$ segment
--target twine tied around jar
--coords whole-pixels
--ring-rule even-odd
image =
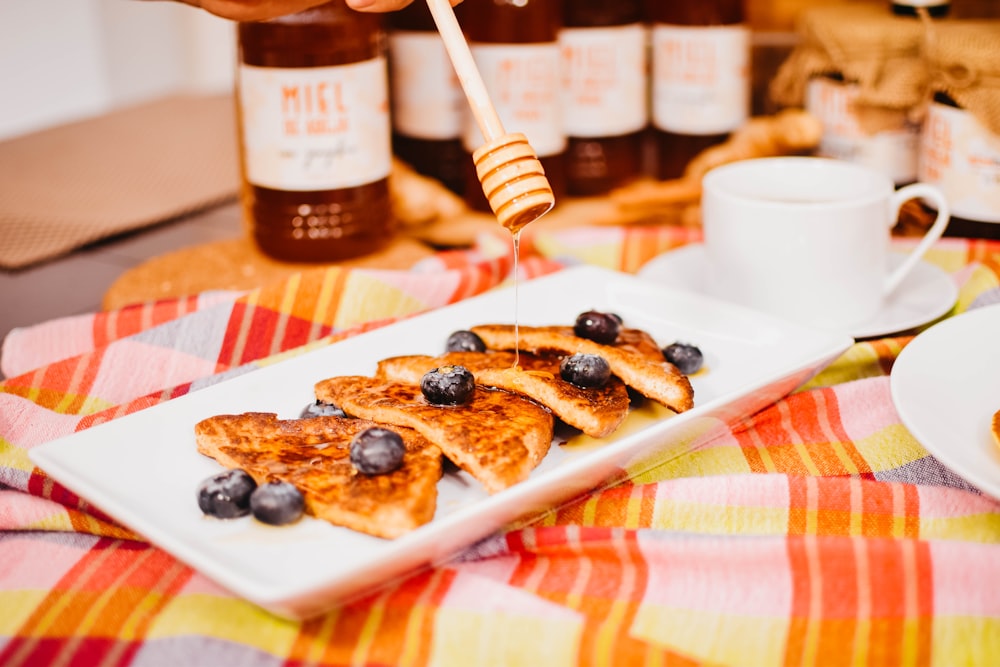
[[[993,134],[1000,136],[1000,22],[984,20],[938,22],[929,26],[926,35],[925,58],[928,71],[928,84],[923,101],[928,103],[935,93],[943,93],[976,118]]]
[[[900,114],[907,115],[923,102],[928,80],[927,70],[921,56],[925,35],[924,23],[911,17],[897,17],[886,12],[883,8],[869,5],[841,5],[812,8],[801,13],[798,30],[802,39],[779,69],[769,88],[769,96],[780,106],[803,106],[809,79],[818,76],[835,76],[858,87],[854,111],[862,128],[872,134],[898,124]]]

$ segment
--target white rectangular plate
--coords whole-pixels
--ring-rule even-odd
[[[53,478],[160,547],[228,589],[280,616],[305,618],[424,565],[437,563],[509,523],[553,508],[598,485],[684,454],[726,425],[786,395],[847,349],[852,338],[803,328],[703,296],[656,285],[628,275],[592,267],[577,267],[521,284],[518,289],[504,288],[306,353],[33,449],[30,458]],[[269,527],[248,517],[226,521],[203,517],[196,503],[196,485],[222,468],[196,451],[193,426],[208,416],[261,410],[292,419],[312,400],[314,383],[330,376],[373,373],[378,360],[391,355],[441,353],[450,332],[477,324],[513,322],[516,304],[519,322],[532,325],[572,324],[579,313],[591,309],[617,312],[628,326],[646,329],[664,346],[677,340],[698,345],[705,354],[705,368],[693,376],[695,408],[680,415],[645,408],[635,412],[617,432],[599,442],[580,439],[554,447],[528,480],[490,497],[466,474],[449,474],[440,482],[438,509],[432,522],[395,541],[374,538],[307,517],[291,526]]]

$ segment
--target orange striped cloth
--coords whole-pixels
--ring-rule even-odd
[[[858,343],[798,392],[724,430],[695,451],[608,489],[592,493],[530,525],[510,528],[468,548],[460,557],[304,622],[283,621],[236,597],[120,526],[30,465],[27,453],[33,446],[357,333],[497,287],[508,278],[512,257],[487,241],[473,252],[444,254],[411,273],[321,270],[243,294],[214,294],[50,322],[10,334],[1,361],[9,377],[0,388],[0,665],[547,665],[1000,665],[1000,505],[939,464],[902,426],[889,395],[888,373],[910,335]],[[632,272],[655,254],[698,238],[683,229],[569,229],[532,239],[519,267],[530,278],[581,260]],[[996,298],[1000,289],[1000,244],[947,239],[927,257],[950,273],[961,289],[955,313]]]

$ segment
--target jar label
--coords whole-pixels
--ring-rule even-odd
[[[473,43],[470,48],[487,90],[507,133],[522,132],[540,157],[559,154],[565,150],[567,142],[563,128],[559,101],[560,61],[559,46],[555,42],[531,44],[491,44]],[[464,147],[471,152],[483,145],[485,141],[473,116],[467,113],[462,140]]]
[[[390,174],[392,156],[386,61],[381,57],[353,64],[310,68],[269,68],[240,64],[238,84],[246,180],[258,186],[291,191],[315,191],[358,186],[386,178]]]
[[[919,180],[938,186],[944,193],[955,217],[991,223],[1000,223],[1000,136],[994,135],[967,111],[938,103],[931,103],[921,135],[918,174]]]
[[[641,130],[648,123],[647,100],[647,83],[646,30],[641,24],[592,28],[565,28],[560,31],[559,41],[562,57],[562,102],[563,124],[566,134],[575,137],[599,137],[624,135]]]
[[[466,105],[464,94],[440,36],[435,32],[395,31],[389,34],[389,48],[391,77],[392,121],[394,127],[400,134],[410,137],[433,140],[450,140],[460,138]]]
[[[814,153],[819,156],[839,159],[871,167],[891,178],[897,185],[913,182],[916,178],[920,126],[908,120],[904,112],[887,111],[879,116],[880,129],[875,133],[866,132],[859,121],[855,106],[859,92],[858,85],[822,78],[814,78],[807,83],[805,109],[818,118],[825,129]]]
[[[742,125],[749,116],[750,98],[749,64],[750,30],[744,26],[693,27],[656,24],[652,31],[652,112],[654,125],[661,130],[682,134],[706,135],[727,133]]]

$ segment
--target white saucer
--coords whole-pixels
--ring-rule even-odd
[[[872,338],[908,330],[930,322],[947,313],[954,305],[958,295],[958,288],[947,273],[934,265],[921,261],[887,300],[884,309],[869,321],[855,325],[842,332],[857,338]],[[704,292],[704,267],[705,257],[703,245],[695,243],[660,255],[647,262],[638,272],[639,276],[654,282],[697,292]],[[890,261],[894,266],[903,261],[905,255],[893,253]]]

